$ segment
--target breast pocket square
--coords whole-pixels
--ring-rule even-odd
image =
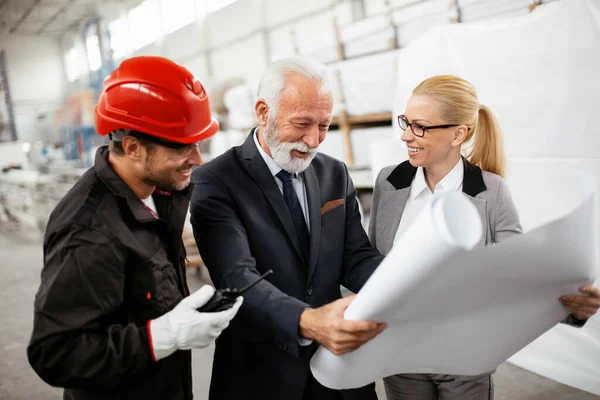
[[[341,199],[333,200],[326,203],[321,209],[321,215],[322,215],[344,204],[345,203],[345,199]]]

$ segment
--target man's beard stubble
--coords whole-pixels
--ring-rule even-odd
[[[153,173],[148,172],[142,181],[147,185],[156,187],[169,192],[182,190],[189,186],[189,181],[187,182],[178,184],[172,177],[163,176]]]
[[[156,164],[152,157],[148,157],[145,169],[145,174],[142,180],[146,185],[153,186],[169,192],[182,190],[189,186],[190,182],[189,180],[179,184],[174,176],[177,171],[173,170],[156,171],[155,166]],[[185,165],[180,167],[181,168],[185,168]]]

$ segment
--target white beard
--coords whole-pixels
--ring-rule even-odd
[[[306,170],[318,152],[316,148],[311,148],[303,142],[279,142],[277,127],[277,123],[271,120],[273,128],[268,130],[266,127],[263,133],[265,141],[271,153],[273,159],[281,168],[290,173],[299,173]],[[290,154],[292,150],[297,150],[303,152],[309,153],[309,157],[305,158],[294,157]]]

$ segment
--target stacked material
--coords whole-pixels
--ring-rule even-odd
[[[393,23],[396,28],[397,44],[400,48],[405,46],[422,35],[435,26],[448,24],[452,21],[457,19],[457,12],[455,8],[449,6],[449,1],[445,0],[430,0],[428,1],[407,1],[407,5],[394,11],[392,15],[392,19]]]
[[[60,198],[68,189],[56,181],[55,177],[48,175],[43,175],[36,171],[28,170],[10,170],[4,173],[0,172],[0,220],[6,223],[14,223],[20,226],[29,228],[32,232],[43,233],[49,214]]]
[[[348,115],[358,116],[385,112],[390,111],[394,96],[395,87],[398,51],[391,51],[332,64],[329,69],[330,78],[334,85],[338,85],[342,95],[345,109]]]
[[[506,18],[515,16],[524,15],[529,12],[529,7],[533,2],[529,0],[461,0],[460,2],[461,22],[469,22],[502,17]],[[549,2],[547,0],[543,2],[545,3]]]
[[[363,19],[344,26],[340,30],[340,38],[344,48],[344,54],[346,58],[350,58],[357,57],[376,52],[380,52],[390,49],[390,46],[395,46],[394,41],[394,29],[391,23],[391,19],[386,15],[382,15]]]
[[[372,142],[376,142],[388,140],[395,134],[391,127],[374,127],[372,128],[365,128],[353,129],[350,134],[352,145],[354,160],[354,168],[369,168],[373,161],[370,146]],[[330,130],[326,138],[319,147],[318,151],[344,161],[344,147],[342,133],[338,130]]]
[[[245,130],[255,125],[256,121],[254,110],[254,104],[256,96],[256,87],[247,83],[235,86],[227,90],[224,95],[224,104],[228,111],[227,118],[227,129],[238,129]]]

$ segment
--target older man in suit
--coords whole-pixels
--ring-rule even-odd
[[[259,86],[255,110],[259,126],[252,130],[244,143],[194,171],[192,180],[194,184],[191,206],[191,220],[200,253],[217,288],[242,288],[270,268],[275,272],[244,295],[244,305],[237,317],[216,343],[210,392],[210,399],[376,399],[374,384],[357,390],[337,391],[325,388],[316,381],[310,371],[309,362],[319,343],[339,355],[354,350],[381,332],[386,325],[375,321],[345,321],[342,314],[352,298],[341,298],[340,284],[355,292],[361,288],[383,258],[371,245],[361,223],[354,187],[346,167],[342,162],[317,152],[318,145],[324,140],[332,118],[332,94],[323,65],[308,59],[292,58],[276,62],[269,66]]]

